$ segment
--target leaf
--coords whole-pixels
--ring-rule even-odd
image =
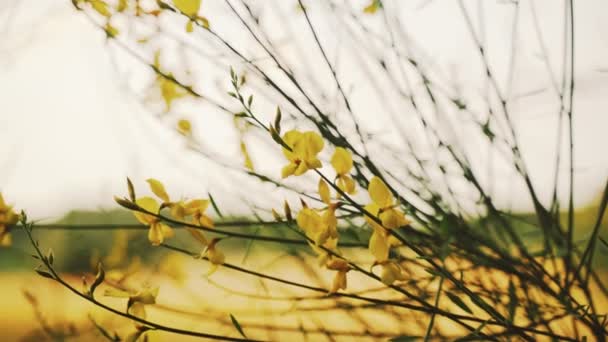
[[[48,253],[47,254],[47,261],[52,265],[54,261],[54,254],[52,249],[49,249]]]
[[[40,276],[51,279],[55,279],[53,275],[50,273],[46,271],[39,269],[35,269],[36,273],[38,273]]]
[[[120,32],[117,28],[113,26],[108,22],[105,26],[104,29],[108,38],[113,38],[117,37]]]
[[[277,106],[276,115],[274,121],[274,127],[278,134],[280,134],[281,130],[281,123],[282,113],[280,107]]]
[[[133,203],[134,201],[135,203],[136,197],[134,187],[131,180],[127,176],[127,181],[129,197]]]
[[[241,327],[239,323],[236,319],[231,313],[230,316],[232,323],[235,327],[242,337],[247,338],[247,337]]]
[[[122,199],[118,197],[114,196],[114,199],[116,203],[123,207],[127,209],[138,211],[140,210],[140,207],[134,203],[129,201],[125,199]]]
[[[104,281],[105,277],[105,272],[103,268],[101,261],[98,265],[98,271],[96,277],[89,290],[89,294],[93,297],[95,291],[98,286]]]
[[[461,298],[454,294],[446,291],[445,293],[451,301],[463,310],[470,314],[473,314],[472,310],[469,308]]]
[[[208,193],[209,199],[211,203],[214,210],[220,218],[222,218],[224,217],[219,208],[215,200],[211,194],[212,193]]]

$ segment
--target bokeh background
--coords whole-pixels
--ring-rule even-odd
[[[152,102],[147,78],[132,68],[134,62],[109,43],[104,34],[83,15],[74,10],[70,1],[46,0],[0,0],[0,190],[9,204],[27,210],[29,217],[43,223],[134,223],[132,216],[118,209],[112,198],[125,193],[125,177],[130,177],[139,188],[145,187],[145,178],[162,179],[170,192],[187,196],[212,193],[225,212],[236,217],[250,215],[249,204],[268,206],[282,195],[249,183],[243,178],[228,178],[222,166],[189,151],[181,136],[174,131],[175,117],[162,117]],[[564,8],[552,0],[521,1],[517,13],[510,1],[464,1],[477,25],[483,25],[490,65],[512,100],[513,117],[524,156],[541,197],[547,200],[551,194],[559,104],[546,69],[560,70],[562,61]],[[608,3],[602,0],[576,1],[575,118],[574,122],[575,160],[575,199],[578,223],[591,225],[601,190],[608,176],[608,134],[608,23],[605,19]],[[453,1],[418,0],[400,7],[402,20],[406,23],[408,38],[419,56],[428,56],[428,62],[461,85],[464,92],[484,89],[485,75],[477,59],[477,52]],[[14,247],[0,250],[0,328],[9,339],[38,338],[36,313],[22,292],[32,291],[33,265],[30,249],[20,232],[14,232]],[[55,249],[60,267],[78,274],[104,255],[110,255],[117,241],[129,241],[133,250],[144,249],[146,233],[82,232],[51,231],[39,237]],[[191,119],[204,147],[210,151],[220,151],[222,159],[241,158],[236,130],[210,106],[186,101],[177,109]],[[479,163],[488,170],[485,178],[501,206],[525,216],[533,209],[524,189],[495,157],[480,148]],[[35,285],[41,297],[53,297],[42,306],[49,308],[61,306],[67,321],[83,322],[83,313],[91,309],[52,285],[42,290]],[[357,116],[376,134],[383,134],[387,123],[376,121],[377,103],[362,98]],[[221,16],[226,13],[220,2],[208,0],[204,5],[205,10],[215,14],[213,25],[238,41],[242,33]],[[255,166],[279,174],[281,160],[262,146],[250,151]],[[226,89],[228,69],[207,64],[195,66],[220,89]],[[283,22],[300,15],[292,2],[272,1],[255,3],[255,8],[277,7]],[[321,27],[321,36],[337,46],[345,32],[329,25]],[[364,71],[357,69],[352,58],[345,53],[342,64],[354,80],[365,77]],[[328,76],[327,71],[312,60],[309,73],[321,81]],[[146,252],[140,257],[147,262],[163,264],[157,252]],[[473,150],[478,142],[472,137],[469,142],[465,133],[463,143]],[[544,47],[539,44],[534,25],[543,33]],[[243,258],[243,247],[235,243],[234,250]],[[281,28],[281,21],[268,23],[270,28]],[[128,253],[114,258],[130,260],[134,255]],[[567,178],[561,177],[560,188],[567,189]],[[299,53],[286,44],[286,55]],[[353,2],[353,8],[363,8],[365,1]],[[221,274],[218,279],[233,282],[229,276]],[[559,191],[560,199],[567,199],[567,191]],[[540,57],[544,52],[548,56],[549,66]],[[567,169],[565,157],[560,168]],[[242,41],[245,51],[249,43]]]

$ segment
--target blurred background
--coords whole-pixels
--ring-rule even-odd
[[[117,208],[112,196],[126,194],[125,177],[130,177],[138,188],[145,189],[147,177],[161,179],[171,194],[188,197],[213,194],[223,211],[232,217],[250,216],[252,207],[270,207],[285,195],[271,187],[262,187],[240,176],[226,177],[226,168],[193,152],[174,128],[177,118],[190,118],[203,149],[226,160],[242,158],[239,146],[239,130],[212,106],[188,100],[176,104],[177,117],[164,115],[151,88],[150,76],[134,67],[135,63],[68,1],[46,0],[0,0],[0,190],[7,202],[41,223],[65,223],[75,225],[88,223],[135,224],[131,215]],[[556,149],[559,101],[553,86],[561,80],[553,79],[549,70],[555,73],[563,66],[564,7],[551,0],[501,1],[468,1],[464,2],[480,38],[486,46],[488,60],[509,102],[524,158],[543,202],[548,203],[552,191]],[[574,198],[579,222],[591,225],[602,189],[608,176],[608,134],[608,21],[608,2],[601,0],[575,2],[576,45],[574,110],[575,172]],[[415,54],[456,84],[455,91],[481,99],[488,86],[479,56],[454,1],[409,1],[397,9],[405,28],[404,35]],[[20,232],[13,232],[14,246],[0,249],[0,331],[12,326],[14,339],[36,339],[36,312],[22,293],[34,277],[30,248]],[[132,252],[114,257],[126,261],[146,244],[145,232],[55,231],[41,233],[40,239],[56,251],[59,268],[77,273],[89,269],[98,259],[111,254],[118,241],[130,241]],[[484,169],[484,180],[502,208],[527,216],[533,208],[524,188],[496,156],[478,146],[477,138],[467,135],[465,125],[453,132],[470,152],[478,149],[479,167]],[[358,67],[341,40],[349,33],[337,23],[320,27],[320,34],[332,48],[331,58],[339,58],[352,86],[368,72]],[[279,47],[284,45],[286,56],[301,54],[285,40],[292,34],[282,24],[300,16],[295,1],[254,2],[253,9],[266,14],[266,7],[274,7],[281,20],[268,20],[269,32],[275,28]],[[248,51],[255,50],[244,38],[221,1],[204,1],[203,8],[216,28]],[[375,115],[380,99],[367,98],[352,88],[352,93],[357,99],[358,117],[371,132],[390,144],[396,139]],[[207,62],[190,66],[194,76],[202,74],[213,86],[205,94],[219,94],[228,90],[228,61],[219,67]],[[267,151],[269,145],[256,145],[260,138],[251,137],[250,155],[256,167],[279,178],[282,161],[277,153]],[[322,84],[329,74],[316,59],[304,66],[315,81]],[[567,158],[561,158],[559,188],[567,190]],[[52,286],[47,291],[60,299],[46,306],[63,305],[64,291]],[[140,257],[147,263],[162,263],[160,253],[146,253]],[[87,306],[76,303],[66,319],[83,320],[77,313]],[[203,53],[210,59],[226,60],[208,45]],[[337,100],[327,99],[328,109],[341,110]],[[354,1],[351,8],[361,11],[368,1]],[[314,2],[310,7],[325,16],[323,5]],[[167,64],[179,63],[179,56],[167,54]],[[559,190],[559,198],[566,201],[568,192]],[[483,100],[473,101],[473,106],[483,108]],[[243,254],[241,245],[235,244],[234,249]],[[155,48],[167,47],[162,41]]]

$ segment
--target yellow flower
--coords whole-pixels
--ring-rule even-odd
[[[353,194],[355,191],[355,183],[353,179],[348,175],[353,166],[353,162],[351,153],[345,149],[341,147],[337,147],[331,159],[331,163],[334,168],[336,172],[337,186],[343,191],[349,194]]]
[[[119,290],[111,289],[107,289],[104,294],[106,296],[118,298],[129,298],[127,304],[127,312],[131,315],[145,320],[146,316],[145,305],[154,304],[156,303],[156,298],[158,295],[159,287],[145,287],[140,291],[134,294],[130,294],[126,292]],[[135,323],[138,327],[142,325],[139,323]]]
[[[212,219],[204,214],[210,204],[209,200],[200,199],[196,199],[190,201],[186,203],[184,207],[186,215],[192,215],[194,222],[204,227],[209,228],[213,228],[214,224]]]
[[[405,275],[402,269],[395,261],[389,261],[382,264],[383,269],[381,275],[381,279],[384,284],[388,285],[392,285],[395,281],[400,280],[405,280]]]
[[[337,220],[335,216],[335,206],[330,205],[321,216],[316,210],[307,207],[303,208],[298,214],[296,220],[298,225],[306,234],[310,238],[318,245],[322,245],[330,238],[338,239],[337,226]]]
[[[347,287],[347,273],[350,269],[350,267],[346,261],[342,259],[334,259],[327,263],[327,267],[328,269],[337,271],[332,282],[332,286],[330,292],[330,293],[334,293],[341,289],[345,290]]]
[[[184,220],[186,213],[185,203],[183,201],[179,201],[177,202],[173,202],[169,204],[170,212],[172,217],[178,220]]]
[[[215,265],[222,265],[225,261],[225,255],[216,247],[217,243],[221,240],[218,238],[214,238],[207,246],[206,251],[206,255],[210,262]]]
[[[296,130],[292,130],[285,133],[282,139],[291,149],[283,148],[283,153],[290,163],[282,168],[282,177],[285,178],[291,175],[300,176],[310,169],[320,168],[322,166],[321,161],[317,158],[317,154],[323,150],[324,142],[320,135],[312,131],[302,132]]]
[[[171,238],[174,234],[173,229],[164,223],[157,217],[153,215],[137,211],[134,211],[134,215],[140,223],[151,226],[150,227],[148,234],[149,241],[155,246],[161,245],[165,238]],[[156,200],[150,197],[143,197],[136,200],[137,205],[148,212],[156,214],[160,211],[160,207]]]
[[[223,265],[225,261],[225,257],[224,253],[217,248],[217,244],[221,239],[217,238],[213,238],[206,246],[206,247],[201,254],[201,257],[207,257],[208,261],[211,263],[211,267],[206,274],[206,276],[210,276],[212,274],[217,270],[219,266]]]
[[[375,220],[370,217],[366,216],[366,220],[372,227],[374,231],[369,242],[369,247],[370,251],[374,256],[377,262],[383,262],[387,260],[390,248],[394,243],[393,239],[389,239],[389,235],[386,229],[392,229],[404,226],[410,223],[402,212],[394,208],[394,200],[390,191],[384,182],[379,177],[373,177],[370,181],[368,189],[369,194],[373,203],[366,205],[364,209],[379,220],[382,224],[378,224]]]
[[[0,247],[6,247],[11,245],[12,241],[11,235],[9,226],[13,225],[17,223],[19,219],[19,215],[14,212],[11,206],[6,204],[3,197],[0,192]]]
[[[165,76],[165,75],[160,74],[161,65],[160,67],[160,50],[155,52],[153,65],[155,69],[159,72],[156,79],[156,82],[159,88],[161,97],[165,103],[165,111],[168,112],[171,110],[171,106],[174,100],[187,96],[188,94],[187,90],[173,80],[173,75],[170,73]]]
[[[328,238],[322,246],[326,249],[322,248],[318,245],[308,243],[317,255],[317,259],[319,266],[324,266],[331,260],[332,256],[327,250],[333,251],[334,252],[338,252],[337,248],[338,238]]]
[[[180,85],[169,78],[162,75],[157,76],[157,82],[160,89],[161,95],[165,104],[165,111],[168,112],[171,110],[171,106],[174,100],[184,97],[188,94],[186,90]],[[169,77],[173,77],[170,73]]]

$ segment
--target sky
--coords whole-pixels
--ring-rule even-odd
[[[0,0],[0,157],[0,189],[7,200],[18,208],[28,208],[32,217],[54,219],[72,209],[96,209],[113,207],[112,195],[125,194],[125,176],[130,176],[143,188],[145,177],[161,178],[170,190],[179,193],[229,193],[234,190],[234,184],[208,162],[183,154],[184,142],[151,116],[150,112],[126,87],[124,70],[117,66],[101,32],[71,7],[70,1],[44,0]],[[576,2],[576,80],[574,137],[575,141],[576,201],[582,205],[592,200],[608,177],[608,154],[603,151],[607,145],[608,108],[608,24],[604,17],[608,10],[608,2],[600,0]],[[520,0],[522,8],[515,43],[519,51],[512,88],[516,94],[534,93],[513,103],[514,119],[526,162],[542,193],[548,194],[552,171],[553,147],[544,142],[554,140],[556,96],[547,88],[546,66],[539,57],[538,42],[532,28],[528,0]],[[465,84],[476,84],[480,79],[479,71],[471,66],[475,53],[469,47],[471,42],[454,1],[413,1],[403,9],[402,19],[408,34],[417,44],[420,52],[429,56],[443,71],[452,72]],[[464,1],[475,22],[483,18],[490,62],[501,84],[507,84],[513,12],[507,1],[488,1],[480,6],[478,1]],[[561,58],[563,7],[554,5],[562,1],[533,1],[545,39],[551,67],[558,70]],[[517,200],[525,194],[512,189],[511,180],[498,170],[493,181],[500,196],[515,209],[526,210],[528,203]],[[219,119],[206,127],[216,142],[235,133],[218,128],[227,123]],[[254,155],[254,161],[262,165],[265,155]],[[363,120],[373,120],[370,114],[360,114]],[[209,7],[219,6],[212,1],[207,1]],[[237,37],[243,33],[226,31]],[[218,23],[218,29],[231,30]],[[371,110],[374,104],[362,104]],[[480,7],[485,16],[477,15]],[[230,202],[237,206],[238,198]],[[319,73],[327,72],[318,66]]]

